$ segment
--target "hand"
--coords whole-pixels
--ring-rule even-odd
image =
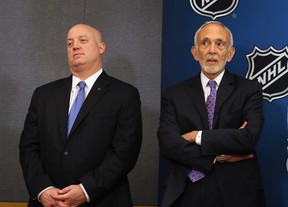
[[[238,129],[242,129],[246,127],[245,126],[249,123],[246,121],[244,121],[243,125]]]
[[[253,154],[241,155],[225,155],[224,154],[216,156],[216,161],[219,162],[231,162],[229,163],[238,162],[244,160],[253,158],[254,156]],[[242,125],[239,129],[241,129],[245,128],[248,123],[249,122],[245,121],[244,122]]]
[[[84,203],[86,202],[86,197],[80,185],[71,185],[59,191],[58,190],[58,195],[52,195],[52,198],[56,200],[57,201],[62,202],[64,203],[58,203],[58,206],[61,207],[67,207],[65,206],[74,207],[79,206]]]
[[[252,154],[249,154],[245,155],[220,155],[216,156],[216,161],[219,162],[227,162],[231,163],[238,162],[244,160],[253,158],[255,156]]]
[[[55,188],[51,188],[46,190],[40,195],[40,199],[44,207],[58,207],[59,205],[59,204],[63,206],[63,202],[62,201],[58,201],[53,198],[53,196],[57,196],[60,189]]]
[[[186,139],[186,140],[191,142],[195,142],[198,131],[193,131],[186,133],[180,136],[183,138]]]

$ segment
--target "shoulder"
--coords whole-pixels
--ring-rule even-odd
[[[64,78],[53,81],[42,85],[36,88],[38,89],[35,90],[49,90],[61,87],[65,85],[66,85],[70,84],[71,86],[71,80],[72,82],[71,76]]]
[[[118,91],[137,91],[138,93],[138,89],[136,87],[129,83],[114,77],[109,75],[105,73],[103,73],[103,77],[107,79],[111,89]]]
[[[110,81],[113,86],[117,88],[133,89],[137,89],[136,87],[129,83],[116,78],[111,76],[108,77],[110,77]]]
[[[180,88],[186,87],[188,86],[192,86],[196,84],[200,84],[199,83],[201,84],[200,76],[199,75],[195,75],[197,76],[190,77],[179,82],[167,88],[167,90],[174,90]]]
[[[200,75],[196,75],[196,76],[191,77],[185,80],[183,80],[174,85],[162,90],[162,93],[177,94],[182,92],[186,92],[186,90],[190,90],[189,91],[196,89],[196,90],[202,87],[200,77]]]
[[[230,73],[227,71],[226,71],[224,76],[223,79],[227,79],[225,80],[234,84],[236,84],[237,88],[241,88],[250,89],[255,88],[260,89],[262,88],[262,84],[261,84],[256,80],[251,80],[236,74]]]
[[[105,73],[104,73],[100,75],[103,76],[98,78],[102,78],[101,79],[99,83],[106,85],[105,88],[107,87],[109,94],[115,99],[120,99],[126,101],[133,99],[137,100],[140,99],[140,95],[138,89],[134,86],[131,84],[116,78],[108,75]]]

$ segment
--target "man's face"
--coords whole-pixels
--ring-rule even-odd
[[[76,25],[70,29],[67,35],[67,46],[68,64],[72,70],[76,70],[79,68],[84,68],[81,66],[87,67],[89,70],[99,66],[101,67],[101,56],[105,50],[105,46],[101,39],[101,35],[95,30],[86,25]]]
[[[231,43],[230,40],[230,36],[227,30],[223,26],[216,24],[211,23],[203,27],[196,38],[196,42],[197,42],[196,46],[192,47],[191,51],[193,55],[194,59],[200,63],[201,69],[206,76],[214,78],[218,76],[224,69],[226,62],[229,62],[232,58],[235,52],[234,48],[229,47]]]

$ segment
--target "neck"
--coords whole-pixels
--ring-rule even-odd
[[[102,66],[94,67],[94,69],[90,69],[85,67],[78,66],[80,67],[75,67],[70,69],[71,73],[75,76],[79,78],[81,80],[85,80],[97,72],[102,68]]]

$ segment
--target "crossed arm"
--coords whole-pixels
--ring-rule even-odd
[[[255,156],[252,154],[240,155],[224,154],[220,154],[222,155],[217,155],[215,158],[215,162],[229,162],[231,163],[240,161],[253,158]],[[196,142],[196,137],[199,131],[193,131],[186,133],[180,136],[183,138],[188,141],[192,142]],[[243,129],[248,123],[245,121],[241,127],[238,129]]]

